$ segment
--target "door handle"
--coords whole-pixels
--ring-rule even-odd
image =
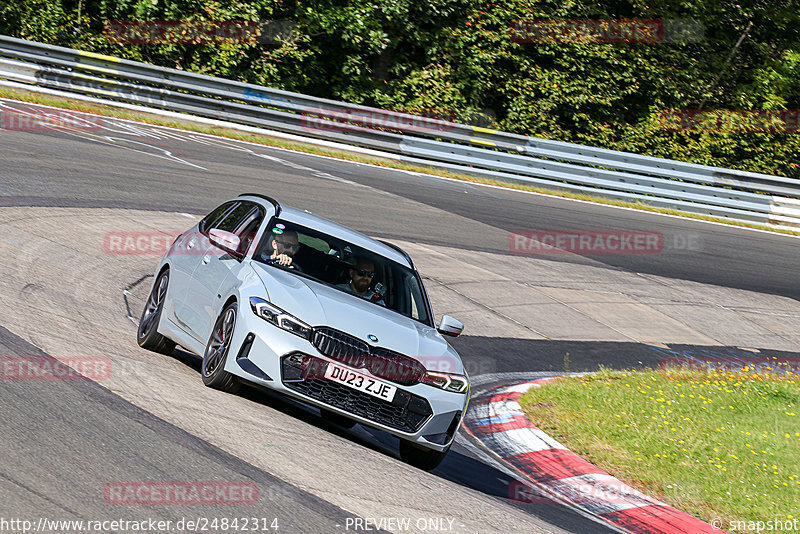
[[[195,247],[196,241],[195,239],[191,239],[187,245],[187,250],[190,250]]]
[[[206,265],[209,263],[210,259],[210,255],[207,255],[203,257],[202,262],[205,266]]]

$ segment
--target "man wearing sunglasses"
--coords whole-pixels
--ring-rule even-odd
[[[349,283],[339,284],[338,287],[360,297],[385,306],[382,295],[379,294],[371,288],[372,283],[376,273],[374,264],[371,260],[363,258],[358,258],[355,267],[349,269],[351,279]]]
[[[298,266],[292,264],[294,255],[299,249],[299,241],[296,231],[290,230],[280,231],[278,234],[274,228],[271,238],[272,254],[269,259],[278,264],[287,268],[301,270]]]

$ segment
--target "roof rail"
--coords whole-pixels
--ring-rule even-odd
[[[271,203],[274,207],[276,211],[275,216],[279,215],[281,211],[281,206],[278,201],[271,197],[262,194],[256,193],[244,193],[239,195],[239,197],[246,196],[251,196],[260,198],[266,200]]]
[[[412,268],[415,269],[414,263],[408,253],[398,246],[392,243],[382,240],[378,241],[388,246],[402,254],[407,260]]]

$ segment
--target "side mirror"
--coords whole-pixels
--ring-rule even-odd
[[[240,245],[240,238],[234,233],[218,229],[211,229],[208,234],[209,240],[212,244],[223,250],[233,254],[239,254],[238,250]]]
[[[462,332],[464,328],[464,324],[452,317],[448,315],[444,315],[437,329],[441,334],[449,336],[455,337],[459,336]]]

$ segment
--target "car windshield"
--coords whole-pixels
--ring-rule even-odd
[[[279,219],[272,219],[253,256],[254,260],[313,280],[372,303],[392,310],[431,327],[431,322],[426,299],[420,279],[414,270],[361,247],[318,231]]]

